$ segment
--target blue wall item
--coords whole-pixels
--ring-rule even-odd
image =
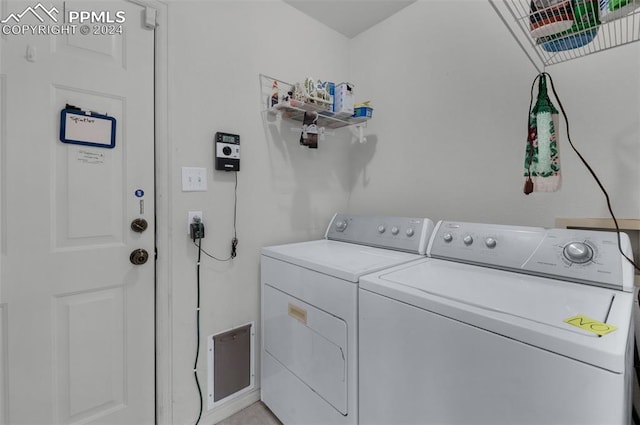
[[[84,111],[77,109],[62,109],[60,116],[60,141],[64,143],[84,145],[110,149],[115,147],[116,139],[116,119],[106,115],[98,114],[94,112]]]

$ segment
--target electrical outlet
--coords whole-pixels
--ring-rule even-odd
[[[190,229],[190,225],[195,222],[194,218],[198,216],[203,223],[204,221],[202,211],[189,211],[188,213],[187,234],[189,235],[191,234]]]
[[[197,223],[194,223],[190,225],[191,229],[190,237],[194,242],[197,240],[203,239],[205,236],[205,232],[204,223],[202,223],[197,217],[196,219]]]

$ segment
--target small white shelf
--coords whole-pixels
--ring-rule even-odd
[[[361,128],[365,126],[370,117],[358,117],[344,116],[330,112],[322,102],[305,102],[292,99],[288,101],[280,102],[273,106],[269,106],[269,101],[272,94],[272,88],[274,81],[277,82],[280,94],[289,92],[294,85],[275,78],[260,73],[261,99],[262,109],[270,114],[279,115],[284,119],[288,119],[300,122],[302,122],[304,117],[305,112],[314,111],[318,113],[318,120],[317,124],[318,128],[336,129],[349,126],[356,126]],[[361,141],[363,141],[362,132],[361,130]]]
[[[268,113],[279,113],[282,117],[302,122],[304,117],[304,113],[310,111],[314,111],[318,112],[318,126],[334,129],[352,125],[359,125],[365,123],[370,118],[364,117],[343,117],[337,116],[323,108],[314,104],[295,101],[288,101],[279,103],[268,109]]]

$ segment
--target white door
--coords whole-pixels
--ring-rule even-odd
[[[154,33],[143,26],[145,8],[129,2],[45,1],[21,2],[1,0],[3,18],[12,30],[3,29],[1,58],[0,163],[1,258],[0,299],[0,422],[15,424],[150,424],[154,422]],[[67,104],[116,118],[115,145],[113,149],[60,142],[60,112]],[[38,28],[33,35],[23,24],[41,25],[44,29],[76,23],[75,34],[44,34]],[[70,20],[70,11],[96,12],[84,26]],[[150,260],[140,266],[129,261],[134,249],[146,249]],[[141,234],[132,230],[131,221],[143,218],[149,226]],[[98,137],[88,126],[75,134],[75,139]]]

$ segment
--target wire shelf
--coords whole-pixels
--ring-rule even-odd
[[[491,4],[529,59],[540,72],[546,67],[589,55],[594,53],[629,44],[640,40],[640,0],[568,0],[574,11],[579,8],[593,13],[594,21],[574,24],[571,29],[551,36],[535,37],[532,33],[533,27],[532,23],[545,17],[550,24],[560,20],[557,13],[551,13],[552,8],[557,8],[559,2],[552,0],[534,0],[538,4],[554,5],[552,6],[532,11],[533,2],[529,0],[489,0]],[[601,12],[600,7],[606,8],[609,1],[623,6],[608,13]],[[574,17],[580,15],[575,12]]]
[[[305,99],[306,101],[291,99],[288,101],[282,101],[272,107],[269,104],[272,92],[273,82],[276,81],[278,85],[278,90],[282,93],[287,93],[294,85],[260,73],[261,97],[262,108],[270,114],[279,114],[284,118],[302,122],[303,121],[305,112],[314,111],[318,113],[318,127],[325,127],[331,129],[337,129],[343,127],[357,125],[365,125],[370,118],[368,117],[356,117],[334,114],[328,110],[327,102],[321,99]]]

